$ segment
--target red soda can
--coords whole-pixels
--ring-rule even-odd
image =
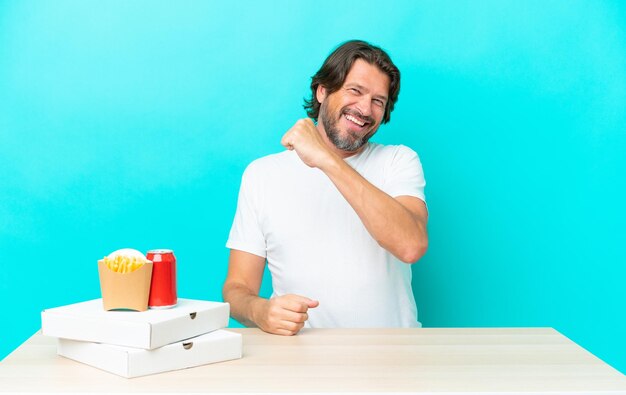
[[[176,259],[172,250],[164,249],[157,249],[147,251],[146,258],[153,262],[153,267],[151,285],[148,306],[153,309],[160,309],[171,308],[177,304],[176,273]]]

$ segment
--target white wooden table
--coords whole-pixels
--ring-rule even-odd
[[[36,334],[0,363],[0,392],[59,393],[281,393],[351,393],[480,394],[626,394],[626,377],[553,329],[545,328],[500,329],[305,329],[297,336],[285,337],[266,334],[257,329],[230,329],[244,335],[243,359],[139,378],[127,379],[57,356],[55,339]]]

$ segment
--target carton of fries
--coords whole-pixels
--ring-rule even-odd
[[[104,310],[125,309],[139,311],[146,311],[148,308],[148,303],[151,283],[153,263],[145,258],[141,252],[130,249],[122,249],[114,252],[98,261],[98,266],[102,298]]]

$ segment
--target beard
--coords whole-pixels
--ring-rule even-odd
[[[361,115],[359,112],[350,109],[346,107],[342,108],[337,118],[333,117],[328,108],[326,100],[321,104],[320,111],[320,118],[328,138],[338,149],[347,152],[353,152],[358,150],[365,145],[376,132],[378,128],[373,128],[371,131],[364,135],[360,136],[348,130],[343,137],[337,125],[341,117],[345,114],[349,114],[366,120],[370,125],[374,122],[373,118]]]

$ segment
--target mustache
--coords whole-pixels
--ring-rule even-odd
[[[351,115],[355,117],[364,121],[369,124],[373,123],[374,121],[373,117],[364,115],[359,111],[349,108],[345,108],[341,110],[342,115]]]

